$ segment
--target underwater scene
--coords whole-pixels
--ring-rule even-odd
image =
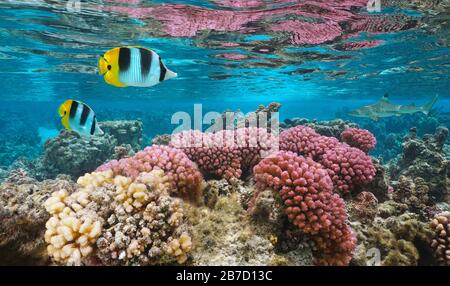
[[[0,265],[135,266],[166,265],[205,266],[450,266],[450,141],[450,0],[87,0],[0,0],[0,73],[2,78],[0,104]]]

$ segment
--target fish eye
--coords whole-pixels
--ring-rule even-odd
[[[107,68],[109,70],[111,70],[112,66],[111,68],[111,65],[108,65]]]

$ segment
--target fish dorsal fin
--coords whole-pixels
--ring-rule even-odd
[[[385,93],[381,99],[380,98],[380,102],[389,103],[389,97],[388,93]]]

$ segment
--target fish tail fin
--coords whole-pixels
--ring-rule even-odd
[[[167,68],[166,73],[164,79],[165,80],[166,80],[177,77],[178,75],[178,74],[168,69]]]
[[[429,102],[422,107],[422,112],[427,115],[428,115],[436,101],[437,101],[438,97],[438,95],[436,95],[429,101],[431,102]]]

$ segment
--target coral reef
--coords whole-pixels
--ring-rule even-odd
[[[286,207],[285,211],[290,221],[305,233],[310,235],[316,244],[320,254],[316,258],[318,264],[333,265],[347,265],[351,258],[356,242],[353,232],[346,224],[347,215],[343,201],[337,194],[333,194],[333,184],[326,170],[319,164],[310,159],[299,156],[294,153],[283,151],[264,159],[253,168],[258,190],[270,188],[279,193]]]
[[[449,167],[449,163],[443,149],[443,142],[447,140],[448,130],[445,128],[437,128],[435,135],[425,135],[423,139],[417,138],[416,134],[414,130],[407,136],[406,136],[402,145],[403,153],[393,160],[389,162],[388,170],[392,179],[397,179],[401,175],[412,178],[421,177],[428,186],[430,190],[429,195],[431,199],[437,202],[448,200],[448,185],[447,176]]]
[[[231,193],[218,196],[216,202],[212,208],[207,207],[191,208],[188,215],[191,226],[190,228],[194,238],[193,243],[192,257],[193,265],[223,265],[227,266],[238,265],[256,266],[257,265],[313,265],[311,248],[300,248],[284,252],[279,252],[276,247],[278,234],[270,231],[264,227],[257,223],[252,223],[247,213],[242,205],[242,197],[243,188],[238,189],[230,189]],[[224,180],[223,183],[228,182]]]
[[[114,154],[114,147],[117,146],[117,142],[112,136],[106,135],[99,137],[95,136],[89,137],[83,137],[73,131],[62,130],[57,137],[49,140],[45,143],[43,156],[39,163],[44,171],[43,173],[50,178],[54,177],[58,174],[67,174],[71,176],[75,179],[85,173],[93,171],[96,167],[104,162]]]
[[[423,179],[419,177],[414,178],[413,180],[404,176],[400,176],[397,183],[393,185],[394,191],[392,196],[394,201],[399,203],[406,204],[411,212],[420,214],[426,218],[426,208],[429,203],[428,195],[429,191],[429,188]]]
[[[344,142],[353,147],[355,147],[367,153],[376,146],[376,139],[372,133],[365,129],[353,128],[346,128],[341,134],[341,138],[342,142]]]
[[[370,224],[365,224],[361,222],[352,222],[351,225],[356,232],[359,243],[351,264],[362,265],[404,266],[412,266],[417,265],[429,255],[429,243],[432,233],[427,223],[421,222],[416,214],[407,212],[397,216],[392,216],[385,219],[378,217]]]
[[[278,116],[273,116],[281,109],[281,104],[277,102],[272,102],[265,107],[264,105],[260,105],[254,112],[250,112],[244,115],[240,110],[235,111],[227,110],[222,113],[220,117],[216,118],[213,123],[208,129],[208,131],[213,132],[220,131],[226,129],[228,130],[240,128],[256,127],[261,128],[267,128],[267,132],[275,134],[278,134],[279,121]]]
[[[444,212],[439,214],[434,217],[431,223],[431,227],[434,232],[434,237],[432,241],[431,246],[433,248],[434,254],[439,264],[443,265],[450,266],[450,212]]]
[[[322,157],[320,161],[327,170],[335,185],[335,187],[344,192],[348,192],[353,189],[355,185],[362,185],[370,183],[373,179],[376,171],[374,166],[370,157],[369,157],[358,149],[353,147],[341,146],[333,149],[329,149]]]
[[[116,139],[118,145],[130,145],[132,150],[136,152],[141,149],[143,141],[143,123],[139,120],[122,120],[118,121],[103,121],[98,124],[104,132],[112,136]]]
[[[43,206],[46,199],[50,197],[53,192],[60,189],[65,189],[70,192],[75,189],[75,184],[66,178],[60,177],[54,180],[47,180],[39,182],[32,178],[28,177],[26,173],[20,170],[17,170],[12,172],[6,181],[0,185],[0,251],[1,255],[0,262],[1,265],[43,265],[48,263],[44,239],[45,223],[49,217]]]
[[[350,217],[356,220],[363,222],[372,222],[378,214],[378,200],[373,193],[364,191],[359,193],[354,200],[352,200],[348,206]]]
[[[280,135],[280,149],[293,152],[310,157],[323,165],[327,170],[337,189],[344,192],[348,192],[353,189],[356,185],[362,185],[370,183],[376,174],[375,168],[370,157],[360,150],[343,143],[339,142],[336,138],[319,135],[312,128],[301,125],[283,131]]]
[[[190,159],[194,161],[205,174],[225,179],[240,178],[243,173],[251,171],[251,169],[260,159],[268,154],[273,150],[277,151],[278,142],[278,138],[269,133],[263,128],[250,127],[248,128],[239,128],[235,130],[224,130],[213,133],[203,133],[196,130],[184,131],[173,135],[170,145],[184,151]]]
[[[101,171],[112,170],[117,175],[121,175],[132,178],[137,178],[141,172],[149,172],[153,170],[163,170],[172,185],[171,191],[175,192],[174,194],[181,197],[188,198],[197,203],[200,199],[203,186],[203,181],[202,176],[193,162],[180,150],[166,146],[153,145],[137,153],[132,157],[119,160],[113,160],[97,168],[97,171]]]
[[[280,123],[280,127],[284,130],[300,125],[307,126],[313,129],[319,134],[324,136],[333,137],[339,139],[343,131],[349,128],[357,128],[358,125],[349,121],[345,121],[341,119],[337,119],[328,121],[324,121],[310,120],[303,118],[294,118],[292,119],[285,119],[284,122]]]
[[[191,249],[191,239],[184,221],[184,209],[182,200],[169,197],[169,190],[170,186],[169,179],[162,170],[154,170],[150,172],[143,172],[133,179],[114,174],[112,170],[90,173],[78,179],[79,188],[74,192],[70,194],[64,189],[54,192],[45,203],[46,210],[52,215],[46,224],[45,240],[48,244],[47,251],[55,263],[73,265],[90,265],[94,264],[113,265],[147,265],[165,263],[184,263],[188,259],[187,254]]]

